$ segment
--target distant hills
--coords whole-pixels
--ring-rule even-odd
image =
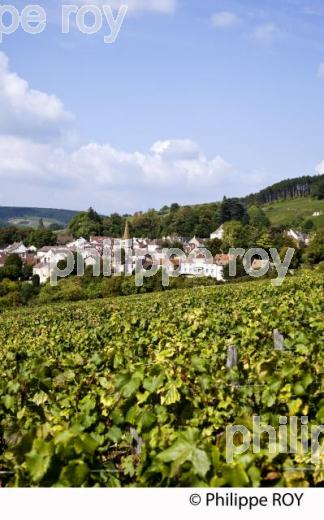
[[[272,224],[280,224],[285,225],[291,222],[294,217],[302,219],[308,218],[313,219],[316,227],[324,225],[324,174],[315,176],[305,176],[281,181],[258,192],[239,199],[246,207],[255,204],[263,207]],[[11,225],[18,227],[32,227],[37,228],[41,218],[45,227],[49,227],[53,229],[64,229],[78,212],[70,210],[46,208],[11,207],[0,207],[0,227]],[[197,209],[209,207],[214,209],[220,204],[216,202],[207,204],[202,203],[189,206]],[[157,213],[161,214],[170,212],[170,208],[166,206]],[[320,215],[313,218],[313,213],[320,213]],[[181,206],[174,204],[179,208]]]
[[[77,211],[57,209],[18,207],[6,207],[0,206],[0,227],[11,225],[19,227],[38,227],[41,218],[45,227],[60,228],[65,228],[73,217],[77,214]]]

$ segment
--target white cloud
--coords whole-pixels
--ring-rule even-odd
[[[108,144],[89,143],[72,151],[46,143],[39,143],[19,137],[9,136],[0,136],[0,179],[5,192],[10,193],[10,184],[13,192],[16,185],[25,186],[18,191],[22,194],[32,186],[37,190],[42,192],[42,205],[51,206],[56,194],[64,194],[65,207],[80,207],[79,200],[89,200],[85,205],[95,204],[104,194],[111,199],[110,210],[129,211],[170,202],[174,199],[184,202],[197,200],[197,195],[203,201],[209,199],[216,200],[237,185],[238,175],[233,166],[219,156],[209,159],[199,148],[197,144],[189,140],[171,140],[155,142],[147,152],[128,152],[114,148]],[[121,194],[128,194],[126,200]],[[28,200],[23,204],[32,204]],[[32,200],[33,204],[41,202]]]
[[[268,45],[272,43],[274,39],[280,35],[280,31],[279,30],[274,24],[270,23],[262,25],[261,25],[256,28],[253,34],[254,39],[258,42],[265,45]]]
[[[69,166],[67,152],[62,148],[50,144],[35,142],[29,139],[13,136],[0,136],[0,178],[6,181],[46,186],[51,185],[56,186],[71,185],[74,175]]]
[[[172,140],[156,141],[151,148],[151,152],[156,155],[160,155],[165,158],[172,159],[192,159],[197,158],[200,154],[198,145],[194,141],[188,140]]]
[[[317,74],[319,78],[324,78],[324,62],[321,62],[318,67],[318,69]]]
[[[112,147],[109,143],[101,144],[94,142],[73,147],[64,139],[56,139],[66,124],[68,129],[72,116],[64,108],[63,103],[56,97],[31,89],[26,81],[10,71],[7,56],[0,52],[0,178],[1,184],[0,203],[6,204],[54,206],[76,208],[87,207],[91,204],[107,214],[113,211],[123,212],[160,206],[175,200],[184,203],[198,201],[217,200],[224,195],[236,195],[241,183],[246,186],[246,191],[256,191],[258,186],[254,178],[249,182],[246,173],[240,173],[227,161],[219,155],[209,158],[195,142],[189,139],[168,139],[157,141],[145,151],[126,151]]]
[[[74,119],[72,115],[65,111],[63,104],[56,96],[47,94],[37,90],[31,89],[26,81],[10,70],[8,57],[2,52],[0,52],[0,134],[38,135],[43,137],[48,135],[59,134],[64,127]]]
[[[220,28],[229,27],[235,25],[240,21],[237,15],[234,13],[226,11],[219,11],[221,12],[214,13],[212,16],[211,20],[214,27]]]
[[[218,156],[210,160],[200,151],[198,145],[188,140],[162,141],[155,143],[147,153],[119,151],[108,144],[100,145],[96,143],[90,143],[80,147],[71,152],[61,147],[57,147],[42,143],[38,143],[18,137],[8,136],[0,136],[0,178],[8,180],[19,181],[28,183],[33,182],[46,185],[54,183],[70,185],[86,182],[93,187],[117,190],[132,187],[139,189],[145,187],[158,188],[159,186],[171,188],[176,186],[186,190],[193,188],[198,191],[203,186],[215,186],[224,179],[226,175],[233,173],[233,167],[223,159]]]
[[[322,161],[316,166],[315,170],[317,174],[322,175],[324,174],[324,160]]]
[[[129,13],[148,12],[163,13],[167,14],[172,13],[176,10],[176,4],[177,0],[108,0],[93,0],[92,4],[108,4],[114,9],[118,9],[122,5],[127,5],[128,7]],[[90,0],[78,0],[79,3],[86,4],[91,4]],[[65,2],[67,3],[75,3],[75,1]]]

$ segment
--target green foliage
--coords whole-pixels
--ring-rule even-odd
[[[45,227],[47,227],[53,224],[57,225],[60,229],[65,228],[68,223],[76,213],[75,211],[55,209],[41,208],[15,207],[6,207],[0,206],[0,221],[5,225],[11,224],[20,227],[32,227],[37,229],[40,219],[42,219]]]
[[[287,179],[279,182],[260,191],[259,193],[250,195],[244,199],[244,202],[248,204],[262,204],[271,203],[275,201],[294,199],[295,198],[308,197],[309,195],[316,196],[316,186],[323,183],[324,175],[320,175],[318,176],[304,176],[292,179]]]
[[[216,239],[207,240],[205,244],[206,249],[211,252],[214,258],[216,256],[214,255],[221,253],[223,250],[223,244],[222,240],[216,238]]]
[[[252,415],[260,415],[264,423],[278,428],[278,415],[308,415],[310,427],[322,420],[324,407],[321,379],[323,368],[323,277],[321,273],[306,272],[300,276],[287,279],[280,288],[273,287],[269,281],[137,296],[127,298],[52,306],[8,312],[0,314],[0,345],[1,353],[0,376],[0,486],[142,486],[209,486],[313,486],[323,484],[323,472],[310,464],[309,454],[269,454],[266,436],[259,454],[250,449],[244,454],[235,456],[233,463],[226,463],[225,426],[236,424],[250,426]],[[285,352],[274,351],[272,337],[274,328],[280,330],[285,339]],[[228,348],[234,344],[238,351],[238,367],[229,371],[227,367]]]
[[[242,202],[238,198],[228,199],[224,198],[220,208],[220,223],[223,223],[231,221],[237,221],[241,222],[245,224],[249,222],[249,217],[246,209]]]
[[[324,198],[324,176],[322,175],[314,182],[311,188],[311,195],[315,198],[321,200],[323,200]]]
[[[261,208],[255,205],[253,205],[248,208],[249,223],[253,226],[259,228],[269,227],[270,226],[270,222],[265,213]]]
[[[23,265],[23,264],[22,260],[18,254],[10,254],[6,259],[4,265],[4,267],[12,267],[16,268],[18,272],[21,272]]]
[[[91,208],[86,212],[81,212],[76,215],[69,223],[69,231],[76,237],[83,237],[89,240],[90,234],[96,235],[100,235],[102,231],[102,218]]]
[[[234,220],[225,223],[224,227],[223,246],[227,252],[229,248],[238,247],[245,247],[245,240],[244,225],[240,222]]]
[[[46,245],[56,245],[56,236],[51,229],[27,229],[29,228],[22,229],[15,227],[5,227],[0,229],[0,247],[4,247],[15,242],[24,242],[26,246],[33,245],[38,248],[40,248]]]
[[[307,234],[313,230],[315,226],[314,221],[310,219],[308,219],[304,221],[302,227],[302,231]]]
[[[23,274],[23,263],[19,255],[15,254],[10,254],[6,259],[3,267],[0,268],[0,281],[6,278],[13,280],[18,280]]]
[[[298,230],[303,231],[306,221],[312,221],[316,228],[324,226],[324,201],[308,197],[302,197],[276,201],[263,206],[263,209],[267,217],[270,221],[271,225],[280,226],[284,226],[286,229],[290,227],[297,227]],[[315,217],[312,215],[316,212],[320,212],[320,216]]]
[[[306,251],[306,258],[309,263],[313,264],[317,264],[324,261],[324,228],[323,228],[315,232]]]
[[[83,236],[87,238],[92,234],[100,234],[111,237],[121,237],[124,231],[126,219],[128,220],[131,235],[140,238],[159,238],[165,236],[172,235],[190,237],[195,235],[206,239],[210,234],[219,224],[219,203],[191,206],[180,206],[174,202],[170,208],[165,207],[159,212],[153,209],[143,212],[138,212],[131,216],[122,216],[116,213],[106,217],[101,217],[92,210],[87,212],[83,212],[76,215],[69,224],[69,229],[75,237]]]

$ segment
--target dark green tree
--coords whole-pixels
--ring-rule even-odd
[[[247,224],[249,220],[249,216],[245,207],[239,199],[235,198],[230,199],[224,198],[220,208],[220,222],[223,223],[228,222],[233,220],[241,222]]]

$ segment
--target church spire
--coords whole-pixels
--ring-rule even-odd
[[[128,221],[127,219],[125,225],[124,235],[123,239],[126,240],[130,240],[129,226]]]

